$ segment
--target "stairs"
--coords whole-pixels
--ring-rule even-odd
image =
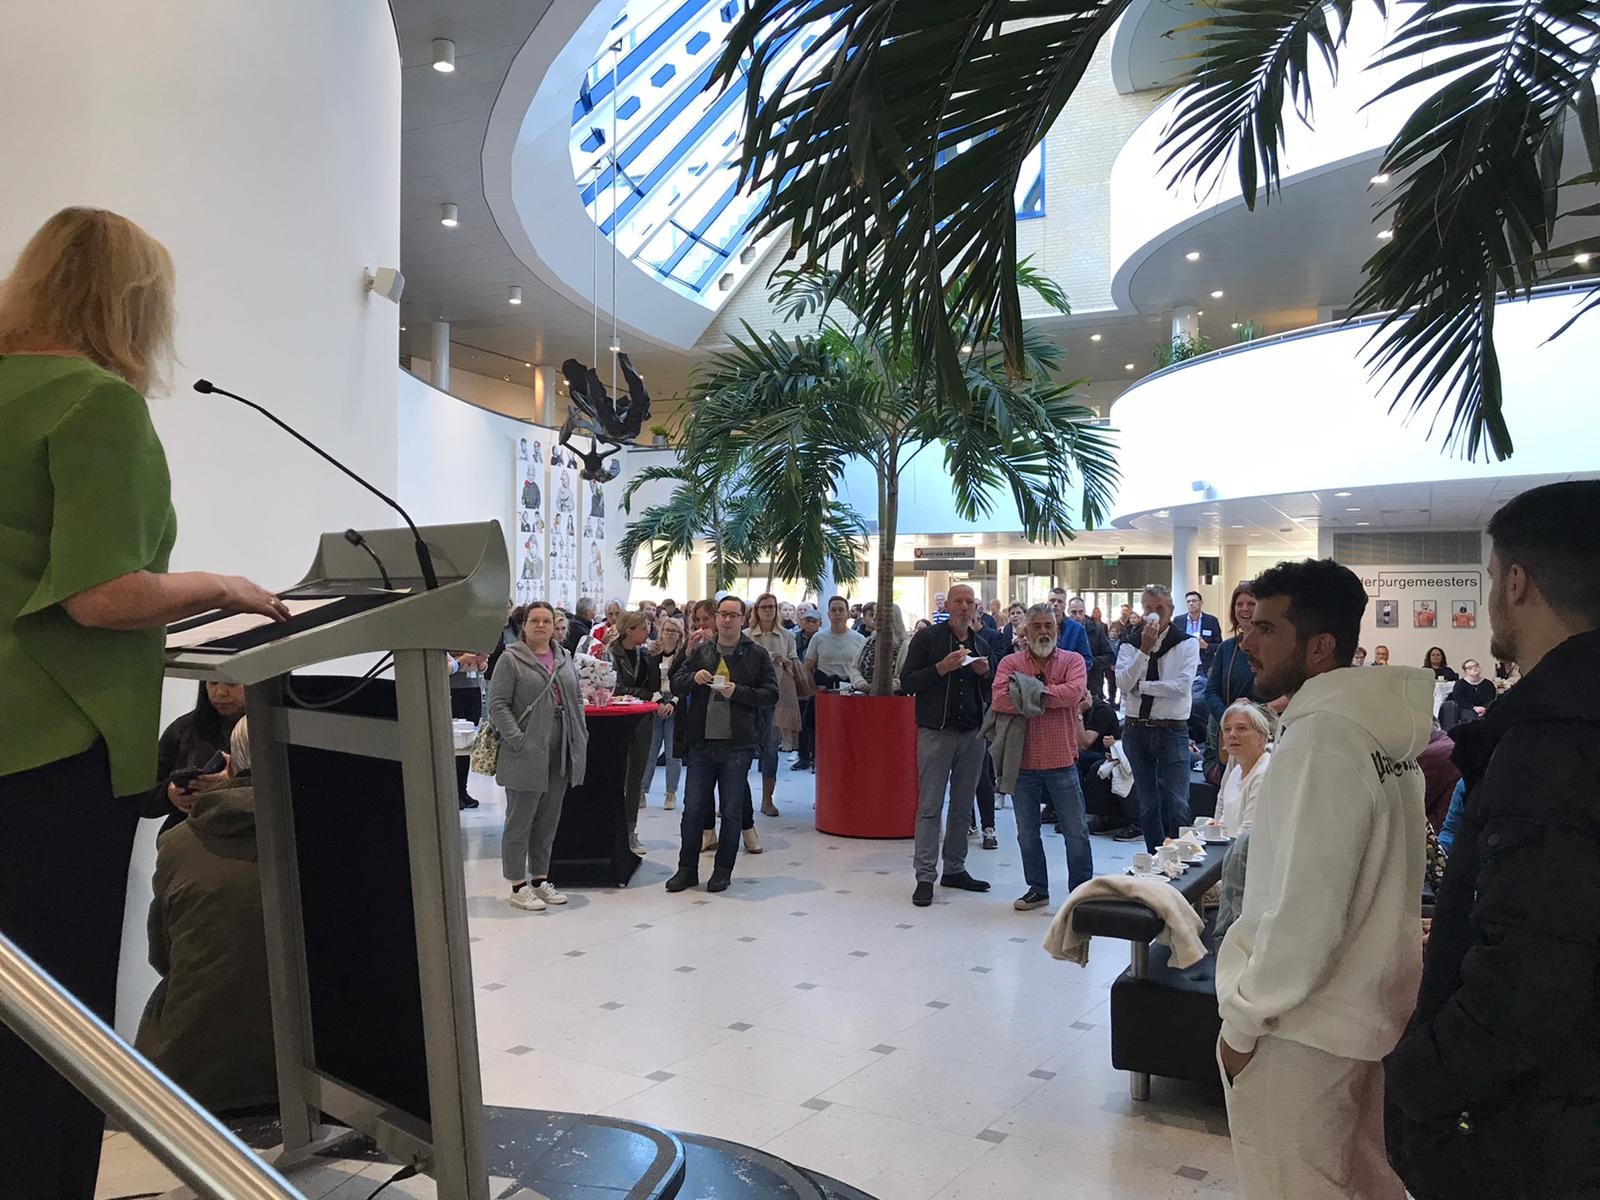
[[[599,1116],[486,1106],[489,1174],[516,1182],[499,1193],[495,1200],[508,1200],[527,1191],[549,1200],[874,1200],[862,1191],[754,1148],[703,1135],[674,1133],[649,1124]]]

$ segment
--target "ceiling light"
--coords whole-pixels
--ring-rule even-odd
[[[1190,262],[1200,261],[1201,255],[1199,251],[1188,251],[1185,256],[1186,260]]]
[[[1378,232],[1376,236],[1379,240],[1390,240],[1393,236],[1393,229],[1385,229]]]
[[[1351,512],[1358,512],[1363,511],[1358,507],[1347,507],[1344,511]]]
[[[1240,524],[1233,524],[1229,527],[1236,529],[1241,529],[1245,527],[1241,522]]]
[[[970,342],[961,346],[961,353],[966,354],[971,354],[973,350],[973,346]]]
[[[1100,342],[1102,339],[1102,335],[1098,333],[1094,333],[1090,337],[1091,342]]]
[[[524,362],[524,368],[531,368],[532,365],[531,362]]]
[[[455,71],[455,46],[452,40],[441,38],[433,38],[432,43],[433,68],[442,73],[451,73]]]
[[[440,213],[440,224],[447,228],[455,228],[459,225],[457,204],[451,203],[442,203]]]
[[[522,302],[522,288],[516,284],[509,286],[508,303],[519,306]]]
[[[1130,362],[1131,363],[1125,363],[1124,366],[1125,371],[1132,371],[1136,369],[1135,364]]]
[[[408,328],[404,325],[400,325],[399,330],[404,333]]]
[[[1582,252],[1574,256],[1574,263],[1580,265],[1584,265],[1590,262],[1593,256],[1588,252]]]
[[[1220,290],[1215,290],[1210,293],[1211,298],[1216,299],[1224,298],[1224,291]]]
[[[1381,173],[1371,177],[1370,182],[1371,184],[1380,186],[1388,183],[1391,176],[1387,173]]]
[[[614,341],[608,346],[611,353],[620,353],[622,348],[620,343]]]
[[[1348,498],[1352,493],[1348,491],[1338,491],[1333,494],[1337,498]]]
[[[1371,522],[1369,521],[1359,521],[1355,523],[1358,526],[1370,526]]]

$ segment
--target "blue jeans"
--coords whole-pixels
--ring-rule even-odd
[[[747,777],[753,756],[753,747],[723,743],[702,743],[690,747],[686,758],[687,780],[680,827],[681,839],[679,870],[691,876],[697,876],[702,833],[712,815],[713,793],[720,797],[719,839],[714,862],[715,872],[732,872],[741,840],[741,820],[748,793]]]
[[[775,713],[775,706],[759,709],[757,714],[759,743],[758,748],[760,775],[763,780],[776,780],[778,771],[780,734],[774,723]]]
[[[1140,824],[1149,852],[1153,853],[1166,838],[1177,836],[1178,828],[1189,821],[1188,797],[1191,768],[1188,733],[1183,729],[1165,729],[1137,725],[1130,722],[1124,726],[1123,743],[1134,777],[1139,806]]]
[[[1022,769],[1018,772],[1013,799],[1019,843],[1025,880],[1030,889],[1049,894],[1047,859],[1041,836],[1041,802],[1049,801],[1054,807],[1058,831],[1064,836],[1066,845],[1069,891],[1094,877],[1094,866],[1081,789],[1076,766],[1054,769]]]
[[[675,715],[663,718],[658,713],[652,720],[652,729],[643,785],[643,791],[647,794],[653,783],[657,760],[663,748],[666,752],[666,791],[675,795],[678,791],[682,762],[673,755],[673,739]]]

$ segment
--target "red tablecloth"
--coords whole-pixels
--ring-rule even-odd
[[[653,712],[655,706],[646,703],[626,704],[613,703],[605,706],[585,706],[584,712],[586,717],[609,717],[633,715],[643,712]]]
[[[845,695],[821,692],[816,697],[816,827],[821,832],[859,838],[908,838],[914,835],[918,797],[916,756],[917,734],[912,697]]]

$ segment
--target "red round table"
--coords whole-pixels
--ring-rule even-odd
[[[848,695],[821,691],[816,696],[816,829],[827,834],[864,838],[909,838],[914,836],[918,794],[916,749],[917,739],[913,697]]]

